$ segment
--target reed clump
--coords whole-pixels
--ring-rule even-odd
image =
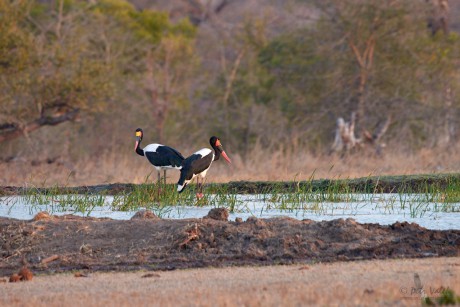
[[[449,213],[460,212],[460,175],[434,175],[367,177],[355,179],[322,179],[316,180],[313,173],[306,181],[297,180],[286,182],[233,182],[226,184],[212,183],[205,186],[206,196],[198,201],[195,196],[195,185],[191,184],[183,193],[177,194],[175,184],[151,184],[148,176],[142,184],[124,186],[119,184],[115,190],[86,187],[83,194],[81,188],[58,186],[47,188],[28,187],[22,189],[23,195],[21,199],[31,206],[31,211],[68,212],[89,215],[97,208],[104,208],[111,211],[124,211],[133,212],[142,209],[150,210],[159,217],[168,217],[173,210],[180,210],[186,207],[197,207],[226,208],[230,213],[275,210],[282,212],[312,212],[318,214],[333,214],[339,210],[357,212],[364,206],[371,205],[377,210],[382,211],[386,214],[405,212],[412,217],[421,217],[428,213],[444,212]]]

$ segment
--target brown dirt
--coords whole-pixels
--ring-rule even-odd
[[[73,274],[37,275],[32,281],[15,283],[0,282],[0,306],[205,306],[421,306],[420,292],[416,286],[414,274],[418,275],[426,295],[433,298],[438,297],[441,290],[448,288],[460,294],[460,257],[444,258],[401,259],[324,263],[304,265],[287,265],[256,267],[240,267],[212,268],[154,272],[136,271],[138,272],[84,273],[79,271]]]
[[[260,265],[301,263],[308,264],[327,261],[448,256],[460,256],[460,230],[439,231],[426,229],[416,224],[398,223],[388,226],[373,224],[360,224],[351,219],[317,222],[310,220],[301,221],[289,218],[256,219],[251,217],[245,222],[235,222],[211,218],[175,220],[157,219],[148,214],[128,221],[67,216],[48,216],[41,214],[41,218],[28,221],[0,218],[0,276],[9,276],[25,265],[35,273],[51,273],[75,270],[95,271],[158,270],[172,270],[180,268],[219,267],[238,265]]]

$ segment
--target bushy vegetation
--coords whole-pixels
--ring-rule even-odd
[[[205,146],[210,135],[219,134],[228,147],[244,156],[256,145],[265,150],[289,148],[325,153],[331,146],[337,118],[349,119],[352,113],[356,114],[357,133],[372,132],[387,118],[391,118],[391,125],[384,137],[386,142],[405,150],[448,145],[458,142],[459,110],[460,38],[457,32],[430,31],[427,27],[431,4],[405,0],[373,2],[357,0],[297,1],[283,13],[295,11],[296,6],[308,7],[315,18],[299,24],[293,24],[274,30],[269,17],[249,16],[241,18],[230,27],[220,22],[218,14],[194,25],[186,18],[170,19],[168,12],[136,9],[131,3],[121,0],[80,1],[74,0],[40,1],[17,0],[1,2],[0,65],[0,109],[0,156],[7,158],[34,152],[53,158],[65,156],[71,160],[100,156],[116,151],[123,156],[130,153],[134,129],[143,127],[148,139],[176,147],[193,149]],[[226,14],[233,9],[226,6]]]

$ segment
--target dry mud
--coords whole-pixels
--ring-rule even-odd
[[[175,220],[160,219],[151,214],[141,213],[127,221],[79,217],[70,215],[60,217],[38,214],[33,220],[24,221],[0,217],[0,276],[9,276],[25,265],[35,273],[54,273],[78,270],[86,271],[171,270],[185,268],[212,267],[227,267],[237,265],[306,264],[325,262],[371,259],[436,257],[444,256],[458,257],[460,253],[460,230],[428,230],[416,224],[401,223],[385,226],[374,224],[360,224],[351,219],[316,222],[311,220],[299,220],[288,218],[259,219],[250,217],[247,221],[228,221],[225,209],[213,209],[206,218]]]

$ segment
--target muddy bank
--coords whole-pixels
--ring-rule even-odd
[[[258,194],[275,192],[280,193],[284,193],[302,191],[344,193],[423,193],[429,191],[442,191],[449,188],[456,187],[460,187],[460,174],[434,174],[428,175],[388,176],[378,176],[343,180],[321,179],[306,181],[290,181],[280,182],[258,181],[234,181],[227,183],[211,183],[206,185],[206,189],[210,193],[218,191],[224,191],[228,193],[241,194]],[[0,187],[0,196],[26,194],[34,193],[69,194],[92,194],[115,195],[131,192],[141,185],[127,183],[114,183],[101,185],[70,187],[54,187],[30,188],[26,187],[4,186]],[[172,190],[174,185],[168,184]]]
[[[309,220],[300,221],[288,218],[261,219],[251,218],[246,221],[226,221],[226,214],[211,214],[209,218],[176,220],[164,220],[148,214],[141,215],[128,221],[64,216],[60,217],[43,215],[31,221],[22,221],[0,217],[0,277],[12,274],[25,264],[35,272],[49,273],[83,269],[95,271],[148,269],[153,270],[171,270],[181,268],[216,266],[281,264],[286,263],[308,263],[324,261],[400,258],[415,257],[460,256],[460,230],[439,231],[428,230],[415,224],[398,223],[388,226],[373,224],[358,224],[353,219],[316,222]]]

